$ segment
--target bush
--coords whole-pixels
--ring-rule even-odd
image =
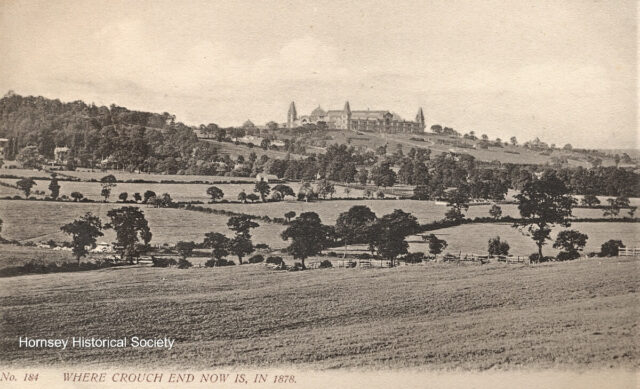
[[[619,254],[619,250],[621,247],[625,247],[622,241],[620,240],[609,240],[601,245],[600,256],[603,257],[607,257],[616,256]]]
[[[289,268],[288,267],[288,271],[300,271],[305,269],[301,262],[295,262],[294,265]]]
[[[192,263],[187,260],[183,258],[181,258],[178,262],[177,267],[180,269],[185,269],[189,268],[193,266]]]
[[[326,255],[330,257],[338,257],[338,254],[335,252],[333,251],[331,251],[326,254]]]
[[[282,257],[278,256],[270,256],[266,259],[266,263],[269,264],[280,265],[284,263],[284,261]]]
[[[501,241],[499,236],[495,237],[496,238],[491,238],[488,242],[488,251],[489,255],[493,256],[498,255],[508,255],[509,250],[510,248],[509,244],[505,241]]]
[[[580,253],[576,251],[572,251],[568,252],[562,251],[556,257],[558,261],[562,261],[573,260],[580,257]]]
[[[258,254],[249,258],[248,261],[251,264],[260,263],[264,261],[264,257],[262,255]]]
[[[539,253],[534,253],[529,256],[530,263],[539,263],[548,262],[554,259],[552,258],[554,257],[547,256],[543,256],[541,259],[538,254]]]
[[[263,243],[258,243],[260,244],[257,244],[253,247],[257,250],[269,250],[269,246],[267,244]]]
[[[166,267],[173,266],[177,265],[177,261],[175,259],[168,257],[158,257],[152,256],[152,259],[153,267]]]
[[[355,258],[360,259],[374,259],[375,257],[368,253],[362,253],[354,255]]]
[[[424,253],[420,252],[415,252],[417,253],[409,253],[404,256],[399,259],[407,263],[420,263],[426,260]]]
[[[319,268],[332,268],[333,266],[331,261],[329,260],[324,260],[319,264]]]

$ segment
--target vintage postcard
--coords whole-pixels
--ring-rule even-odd
[[[638,3],[630,0],[466,0],[337,1],[0,0],[0,388],[17,388],[637,388],[640,375],[640,217],[640,145],[638,141]]]

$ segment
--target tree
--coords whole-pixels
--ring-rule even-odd
[[[247,195],[245,191],[243,190],[238,194],[237,199],[243,203],[246,203],[247,201]]]
[[[336,221],[335,231],[337,236],[342,239],[344,246],[344,257],[346,257],[347,248],[349,244],[364,243],[368,240],[370,230],[377,217],[367,206],[352,206],[347,212],[344,212],[339,215]]]
[[[16,157],[16,160],[21,164],[23,168],[30,169],[39,169],[44,162],[44,158],[39,152],[37,146],[27,146],[20,150],[20,151]]]
[[[253,221],[251,216],[245,215],[240,215],[236,216],[233,216],[228,219],[227,226],[237,235],[241,235],[250,236],[250,230],[253,228],[259,227],[259,224]]]
[[[254,193],[248,193],[250,194],[246,195],[246,199],[253,203],[259,199],[259,196]]]
[[[408,252],[408,244],[405,240],[406,236],[417,233],[419,226],[416,218],[412,215],[401,210],[397,209],[391,213],[379,218],[369,231],[370,244],[375,248],[379,255],[391,262],[391,266],[394,266],[395,258]]]
[[[316,255],[329,245],[331,234],[331,228],[322,224],[320,218],[316,212],[304,212],[290,223],[287,229],[281,233],[282,240],[288,241],[291,238],[291,242],[286,250],[296,259],[300,259],[302,263],[302,267],[306,269],[304,260],[310,256]]]
[[[614,217],[618,215],[620,211],[620,206],[618,202],[614,199],[606,199],[609,204],[609,206],[603,210],[603,216],[606,217]]]
[[[318,182],[317,185],[316,193],[324,199],[325,199],[328,194],[331,198],[335,192],[335,187],[332,183],[325,179],[323,180]]]
[[[592,207],[600,204],[600,201],[595,195],[591,194],[585,194],[581,202],[583,206]]]
[[[292,211],[290,211],[286,213],[285,212],[284,216],[287,220],[287,222],[290,222],[292,218],[294,218],[296,216],[296,212]]]
[[[443,131],[443,129],[441,125],[437,124],[430,126],[431,131],[436,134],[441,134]]]
[[[513,225],[521,230],[526,229],[538,247],[538,256],[542,261],[542,247],[550,237],[551,227],[556,224],[566,227],[570,226],[570,219],[576,200],[570,195],[567,186],[551,171],[545,174],[539,179],[533,178],[525,184],[520,194],[515,196],[522,219]]]
[[[622,241],[620,240],[609,240],[601,245],[600,256],[605,256],[609,257],[614,256],[618,256],[620,248],[625,247]]]
[[[101,192],[101,196],[104,197],[104,198],[105,203],[108,199],[111,193],[111,188],[107,187],[102,187]]]
[[[573,150],[573,148],[571,144],[568,143],[563,146],[563,148],[564,150],[569,151]]]
[[[465,187],[461,187],[452,190],[446,193],[445,197],[449,206],[452,207],[445,215],[446,218],[450,220],[462,220],[464,217],[462,210],[467,210],[469,207],[469,196],[468,191]]]
[[[75,191],[76,192],[72,192],[70,196],[74,199],[74,202],[76,202],[80,201],[84,197],[82,193]]]
[[[89,212],[79,219],[60,227],[63,232],[72,236],[72,253],[76,258],[79,266],[81,257],[85,257],[88,253],[87,246],[92,249],[96,247],[96,237],[103,236],[102,229],[102,224],[100,219]]]
[[[362,169],[358,171],[356,178],[358,182],[362,185],[366,185],[368,181],[368,173],[367,169]]]
[[[518,143],[517,138],[514,136],[510,138],[510,143],[514,146],[516,146]]]
[[[579,257],[579,252],[583,249],[587,242],[588,236],[575,230],[564,230],[559,232],[553,245],[554,248],[560,249],[564,250],[558,256],[559,260],[568,259],[574,259]]]
[[[142,199],[142,197],[139,192],[135,192],[133,196],[133,197],[135,201],[136,202],[140,202]]]
[[[104,228],[113,228],[116,233],[116,239],[115,248],[123,260],[127,260],[132,264],[134,259],[140,255],[140,250],[137,249],[136,245],[142,238],[146,245],[151,239],[151,235],[148,223],[143,213],[138,207],[130,206],[126,206],[120,208],[112,209],[107,212],[107,216],[112,220]]]
[[[244,256],[253,253],[254,249],[251,239],[247,236],[243,235],[237,235],[229,241],[229,249],[230,253],[237,256],[239,260],[240,265],[244,264],[242,260]]]
[[[496,204],[493,204],[489,211],[490,216],[494,218],[496,220],[500,219],[502,215],[502,211],[501,207]]]
[[[143,203],[147,203],[149,200],[149,199],[153,197],[154,198],[156,197],[156,193],[154,191],[148,190],[144,192],[143,199]]]
[[[488,244],[488,251],[489,255],[493,256],[498,255],[508,255],[509,250],[510,248],[509,244],[505,241],[501,241],[500,237],[499,236],[489,239]]]
[[[122,202],[126,202],[126,201],[128,197],[128,193],[127,192],[123,192],[121,193],[120,193],[118,197],[119,197],[119,198]]]
[[[215,186],[212,186],[207,188],[206,193],[211,197],[211,201],[214,202],[224,197],[224,192],[219,188]]]
[[[389,167],[391,166],[389,162],[384,162],[379,165],[373,168],[371,172],[371,179],[377,186],[390,187],[394,185],[396,181],[396,175],[394,171]]]
[[[205,234],[205,238],[203,243],[203,247],[212,249],[211,256],[216,260],[216,264],[219,264],[219,261],[228,255],[229,255],[230,239],[224,235],[220,233],[214,232],[210,232]]]
[[[31,178],[24,178],[17,181],[16,184],[17,187],[24,192],[26,198],[28,198],[31,192],[32,187],[38,184]]]
[[[429,242],[429,252],[432,254],[437,256],[439,254],[445,249],[448,245],[446,241],[438,238],[435,234],[431,234],[423,238],[424,240]]]
[[[313,200],[317,196],[312,187],[310,183],[306,182],[302,183],[298,192],[298,200],[304,199],[306,203],[310,200]]]
[[[192,241],[180,241],[176,243],[175,248],[176,250],[185,261],[187,257],[190,256],[195,248],[195,243]]]
[[[295,193],[291,187],[287,185],[282,184],[278,184],[273,188],[273,192],[278,192],[283,198],[287,196],[295,197]]]
[[[256,182],[254,189],[254,193],[259,193],[262,203],[266,201],[266,197],[270,192],[270,187],[266,181],[262,180],[258,181],[260,182]]]
[[[56,177],[56,175],[52,175],[52,177],[48,188],[51,193],[51,197],[56,200],[59,196],[60,186]]]
[[[247,254],[253,253],[253,246],[251,240],[250,230],[259,226],[259,224],[254,222],[250,216],[246,215],[240,215],[236,216],[233,216],[228,219],[227,225],[231,230],[235,232],[235,237],[230,241],[229,250],[234,255],[238,256],[240,264],[242,264],[242,258]]]

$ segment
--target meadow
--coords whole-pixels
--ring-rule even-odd
[[[149,189],[159,195],[169,193],[174,201],[198,201],[209,202],[210,198],[205,191],[212,185],[221,189],[224,193],[223,199],[230,201],[237,201],[238,194],[243,191],[248,194],[253,192],[255,185],[255,179],[249,179],[251,183],[235,184],[196,184],[158,183],[118,183],[111,190],[109,201],[117,201],[120,193],[127,192],[130,200],[136,192],[142,195]],[[65,195],[69,196],[73,192],[80,192],[86,198],[96,201],[103,201],[104,199],[101,195],[102,185],[98,182],[74,181],[59,181],[60,189],[60,196]],[[334,197],[357,197],[362,196],[363,190],[351,189],[349,194],[345,194],[345,187],[336,185]],[[48,187],[51,180],[36,180],[36,185],[31,189],[43,191],[48,194]],[[0,186],[0,197],[4,193],[11,196],[22,193],[14,189]],[[295,182],[284,183],[289,186],[297,193],[301,183]],[[0,179],[0,181],[13,185],[19,180],[16,179]],[[271,188],[278,184],[270,183]]]
[[[637,258],[600,258],[532,266],[495,264],[477,265],[434,264],[388,269],[323,269],[300,272],[276,272],[259,265],[181,270],[140,267],[47,275],[33,275],[0,279],[0,361],[5,367],[58,366],[72,365],[120,367],[134,365],[140,368],[180,367],[193,369],[229,366],[256,367],[294,366],[315,369],[360,368],[369,369],[388,368],[461,369],[465,370],[557,368],[639,368],[640,353],[637,303],[640,284]],[[116,337],[131,336],[175,338],[176,343],[171,351],[164,349],[19,349],[17,339],[23,335],[65,338],[75,336]]]
[[[46,202],[19,200],[0,200],[0,216],[4,222],[2,232],[2,236],[7,239],[16,239],[20,241],[46,242],[51,239],[58,242],[70,240],[69,236],[60,231],[60,227],[89,212],[100,217],[104,223],[108,222],[107,212],[111,209],[120,207],[124,204],[100,203]],[[152,244],[172,244],[181,240],[201,242],[206,232],[220,232],[232,237],[232,233],[226,225],[228,216],[216,215],[170,208],[155,208],[144,205],[138,205],[143,211],[153,234]],[[254,243],[266,243],[275,248],[280,248],[286,246],[286,242],[282,241],[279,235],[284,226],[259,222],[261,226],[251,231]],[[98,238],[98,242],[112,242],[115,238],[114,230],[104,230],[105,236]]]

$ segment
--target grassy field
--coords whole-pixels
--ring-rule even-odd
[[[433,232],[436,236],[447,241],[448,246],[444,252],[455,253],[487,253],[488,239],[498,236],[510,244],[510,253],[516,255],[528,255],[537,251],[537,247],[531,238],[520,233],[518,229],[513,228],[510,224],[472,224],[442,229]],[[627,247],[640,247],[640,225],[636,223],[574,223],[566,229],[573,229],[589,235],[584,252],[599,252],[602,244],[610,239],[622,240]],[[410,243],[410,251],[419,252],[428,252],[428,246],[417,236],[406,238]],[[560,251],[551,247],[557,233],[565,228],[556,227],[552,232],[552,239],[543,248],[543,255],[555,255]]]
[[[60,230],[61,226],[72,221],[90,211],[101,218],[104,224],[108,221],[106,214],[111,209],[120,207],[124,204],[102,203],[42,202],[14,200],[0,200],[0,216],[4,221],[2,233],[2,237],[24,241],[45,242],[51,239],[55,241],[65,241],[70,239],[68,235],[63,234]],[[156,208],[141,205],[153,235],[152,244],[174,243],[181,240],[192,240],[198,242],[202,241],[206,232],[220,232],[231,236],[232,232],[226,226],[228,216],[208,214],[178,209]],[[275,248],[281,248],[287,244],[278,236],[284,226],[259,222],[261,226],[251,231],[254,243],[266,243]],[[115,237],[113,230],[105,230],[105,236],[98,239],[98,241],[111,242]]]
[[[123,192],[128,192],[129,199],[133,199],[133,194],[137,192],[144,196],[144,191],[151,190],[158,194],[169,193],[174,201],[209,201],[210,197],[206,193],[206,189],[213,185],[205,184],[180,184],[158,183],[118,183],[111,191],[109,201],[114,202],[118,200],[118,195]],[[73,192],[80,192],[86,198],[96,201],[105,200],[101,195],[102,186],[97,182],[87,182],[59,181],[60,189],[60,196],[65,195],[69,196]],[[255,179],[250,179],[251,183],[241,184],[213,184],[224,192],[224,199],[231,201],[237,201],[238,194],[244,190],[247,194],[252,193],[255,186]],[[347,195],[344,191],[345,187],[336,185],[336,197],[358,197],[363,195],[363,190],[354,189]],[[49,180],[36,180],[36,184],[32,190],[39,190],[49,194]],[[0,196],[15,195],[24,195],[16,189],[0,186]],[[300,187],[300,182],[285,183],[297,193]],[[0,179],[0,181],[13,185],[19,180],[16,179]],[[271,187],[278,185],[271,183]]]
[[[486,266],[441,264],[389,269],[329,269],[300,272],[274,272],[260,265],[185,270],[144,268],[110,269],[79,273],[25,276],[0,279],[0,362],[6,366],[81,365],[204,368],[227,366],[297,366],[317,369],[413,367],[450,369],[619,368],[639,368],[640,352],[638,328],[638,258],[606,258],[531,266],[491,264]],[[176,344],[171,351],[160,349],[18,349],[18,336],[65,338],[79,336],[114,337],[132,336],[176,338]]]
[[[76,260],[70,251],[60,251],[42,248],[19,246],[6,244],[4,245],[0,245],[0,268],[20,266],[33,260],[40,261],[47,263],[53,263],[76,262]]]

